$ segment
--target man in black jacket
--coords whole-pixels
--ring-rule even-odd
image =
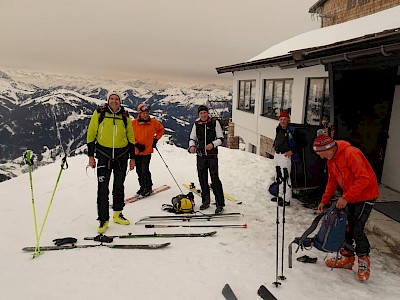
[[[208,108],[204,105],[200,105],[198,108],[198,113],[199,117],[194,124],[190,135],[188,152],[197,154],[197,168],[199,181],[201,188],[202,204],[199,209],[202,210],[209,208],[210,204],[210,188],[208,182],[208,171],[210,174],[213,190],[216,200],[216,206],[215,214],[221,214],[225,205],[224,195],[221,180],[220,182],[218,171],[218,146],[222,145],[223,139],[223,134],[221,126],[219,122],[210,118],[208,112]]]

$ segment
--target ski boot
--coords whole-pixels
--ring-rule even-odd
[[[106,231],[108,227],[109,223],[109,221],[100,221],[100,224],[98,228],[98,233],[100,234],[104,234]]]
[[[113,219],[114,223],[117,223],[123,225],[129,225],[130,223],[130,221],[128,220],[123,216],[122,211],[114,211],[113,215]]]
[[[351,270],[354,264],[355,258],[354,253],[348,251],[342,248],[341,250],[340,248],[339,254],[340,254],[338,258],[335,257],[326,259],[325,263],[328,267],[335,268],[342,268]]]
[[[152,189],[150,189],[144,188],[141,194],[140,195],[144,197],[146,197],[152,194],[153,190],[152,192]]]
[[[358,280],[362,282],[368,280],[370,276],[370,259],[368,255],[363,255],[365,256],[358,256]]]
[[[215,211],[216,216],[217,215],[222,214],[224,208],[222,207],[224,206],[217,206],[216,210]]]

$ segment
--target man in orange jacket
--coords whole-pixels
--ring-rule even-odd
[[[318,207],[318,212],[322,213],[325,205],[328,204],[335,193],[336,189],[340,186],[342,193],[336,203],[337,208],[342,209],[347,206],[348,212],[348,230],[346,233],[346,243],[352,246],[355,241],[355,253],[351,249],[343,248],[340,252],[341,256],[336,262],[336,258],[328,259],[324,262],[330,267],[352,269],[355,259],[355,254],[358,256],[358,279],[361,281],[367,281],[370,275],[370,245],[367,237],[364,231],[364,227],[373,207],[375,199],[379,194],[377,179],[375,174],[369,162],[361,151],[346,141],[338,140],[334,140],[327,135],[321,134],[314,140],[313,147],[314,151],[322,158],[327,159],[328,169],[328,182],[324,193],[321,202]]]
[[[140,188],[136,193],[143,196],[149,196],[152,192],[152,186],[153,186],[150,169],[149,170],[151,156],[158,141],[164,133],[164,128],[162,124],[155,119],[150,117],[150,107],[144,103],[138,105],[138,117],[132,121],[132,125],[135,136],[136,144],[135,142],[136,166],[136,170],[138,177]]]

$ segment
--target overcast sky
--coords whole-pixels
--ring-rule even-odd
[[[295,35],[320,27],[320,20],[313,20],[307,10],[318,0],[35,0],[0,0],[0,67],[15,68],[43,72],[56,72],[72,74],[95,75],[117,79],[155,79],[192,82],[219,82],[230,83],[232,78],[231,74],[217,75],[214,68],[244,62],[259,54],[271,46]]]

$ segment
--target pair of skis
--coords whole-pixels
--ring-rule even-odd
[[[208,214],[180,215],[158,216],[149,216],[143,217],[136,222],[135,224],[137,224],[145,222],[154,222],[182,220],[182,221],[201,220],[205,220],[209,221],[212,219],[217,219],[235,217],[244,216],[240,213],[236,212],[235,213],[231,213],[213,214]]]
[[[154,189],[153,189],[151,194],[147,196],[144,196],[137,194],[133,196],[129,197],[124,200],[125,204],[127,204],[135,202],[142,199],[146,198],[150,196],[167,190],[171,188],[170,187],[169,185],[163,185],[158,187]]]
[[[157,249],[164,248],[170,245],[169,241],[168,243],[156,244],[131,245],[122,245],[102,244],[104,243],[89,245],[79,245],[74,244],[70,245],[54,246],[44,246],[40,247],[39,252],[44,251],[63,250],[67,250],[83,248],[104,247],[106,247],[116,249]],[[28,252],[34,252],[36,248],[37,247],[25,247],[21,250]]]
[[[258,294],[262,299],[267,300],[277,300],[273,294],[264,286],[263,285],[259,288],[258,293]],[[230,284],[226,284],[223,289],[222,292],[222,293],[226,300],[238,300],[238,299],[229,285]]]
[[[40,251],[65,250],[84,248],[91,248],[95,247],[104,246],[109,248],[120,249],[157,249],[164,248],[170,245],[170,243],[153,244],[125,245],[119,245],[109,244],[99,243],[101,244],[85,245],[79,245],[74,244],[70,245],[52,246],[46,246],[40,247]],[[153,234],[130,234],[125,235],[107,236],[110,238],[118,238],[122,239],[133,238],[163,238],[186,237],[207,237],[215,235],[218,231],[210,231],[212,232],[194,233],[158,233],[154,232]],[[21,250],[28,252],[34,252],[36,247],[26,247]],[[84,240],[95,240],[95,237],[85,237]]]

